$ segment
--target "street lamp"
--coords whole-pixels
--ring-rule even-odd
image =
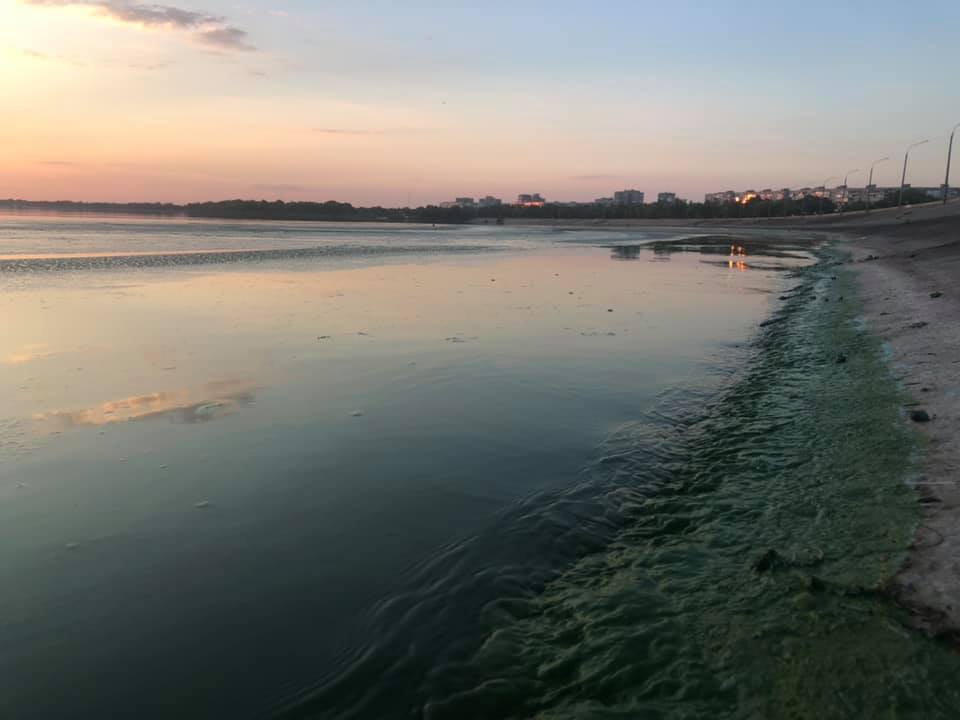
[[[831,176],[824,180],[821,187],[821,191],[819,203],[818,215],[822,215],[823,201],[824,196],[826,192],[826,185],[828,181],[834,180],[839,178],[836,176]]]
[[[948,143],[948,152],[944,185],[943,190],[943,204],[946,204],[948,196],[949,186],[950,162],[951,162],[952,146],[955,132],[960,126],[960,122],[954,126],[951,132]]]
[[[844,212],[846,208],[847,194],[847,181],[850,174],[856,173],[861,171],[858,169],[855,169],[848,171],[844,177],[843,184],[843,193],[841,197],[842,203],[842,209]]]
[[[866,212],[870,211],[870,190],[873,185],[873,173],[875,165],[889,160],[889,157],[885,157],[875,161],[871,164],[868,183],[866,190]]]
[[[914,143],[908,146],[905,152],[900,190],[899,195],[898,208],[902,206],[904,188],[905,184],[905,177],[909,153],[911,149],[930,141],[926,138],[925,140]]]

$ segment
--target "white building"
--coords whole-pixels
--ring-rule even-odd
[[[708,193],[705,196],[705,203],[711,203],[722,204],[736,201],[738,196],[737,191],[729,190],[720,192]]]
[[[615,192],[613,198],[614,204],[632,205],[643,204],[645,196],[644,192],[632,189]]]

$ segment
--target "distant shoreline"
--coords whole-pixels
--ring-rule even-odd
[[[839,213],[747,217],[733,216],[730,208],[721,208],[728,217],[714,216],[707,205],[697,204],[670,206],[641,206],[647,216],[598,217],[570,215],[562,205],[552,209],[554,217],[532,216],[517,216],[513,207],[477,209],[428,205],[414,208],[356,207],[349,203],[335,202],[294,202],[238,199],[180,204],[152,202],[118,203],[109,202],[41,201],[8,198],[0,200],[0,212],[154,217],[164,218],[313,222],[360,222],[498,225],[551,227],[555,228],[638,227],[663,226],[677,227],[722,226],[776,227],[782,229],[794,226],[815,227],[866,220],[886,220],[929,207],[941,208],[939,200],[902,208],[876,208],[868,215],[862,210]],[[626,216],[633,214],[631,207],[621,207]],[[953,201],[945,207],[960,205],[959,201]]]
[[[464,224],[471,219],[459,208],[443,208],[432,206],[412,208],[356,207],[348,203],[329,202],[293,202],[254,200],[232,200],[184,204],[162,203],[124,203],[57,201],[35,201],[0,198],[0,212],[10,212],[38,214],[132,216],[162,218],[318,222],[374,222],[397,223]]]

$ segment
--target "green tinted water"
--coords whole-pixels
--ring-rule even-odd
[[[629,516],[612,545],[583,557],[539,593],[488,607],[488,638],[469,663],[433,684],[427,717],[858,718],[952,718],[960,715],[960,657],[909,628],[906,616],[882,590],[903,559],[918,517],[916,501],[906,484],[918,445],[902,418],[900,391],[883,361],[881,346],[862,324],[853,276],[829,254],[798,275],[799,282],[777,316],[764,327],[752,366],[701,418],[655,434],[640,425],[624,428],[609,440],[595,474],[617,479],[620,509]],[[630,477],[648,477],[655,471],[659,490],[630,489]]]

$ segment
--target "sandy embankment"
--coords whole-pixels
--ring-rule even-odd
[[[932,420],[916,423],[929,442],[915,483],[924,514],[906,563],[895,578],[893,588],[898,600],[914,611],[920,625],[933,634],[960,638],[960,206],[954,205],[929,213],[918,212],[883,223],[847,223],[835,227],[852,239],[853,265],[861,280],[867,321],[889,346],[894,369],[913,400],[906,411],[925,410]]]

